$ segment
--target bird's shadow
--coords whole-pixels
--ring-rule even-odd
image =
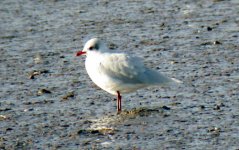
[[[112,113],[101,117],[96,119],[93,119],[89,120],[90,125],[89,126],[89,127],[85,129],[81,129],[79,132],[79,134],[102,134],[104,135],[109,134],[113,134],[118,131],[118,127],[123,125],[124,126],[128,126],[126,125],[130,123],[128,122],[134,122],[136,123],[141,121],[144,120],[145,117],[154,116],[160,115],[161,117],[165,117],[169,115],[170,108],[166,106],[159,107],[158,105],[158,107],[148,108],[143,107],[139,108],[135,108],[131,110],[124,110],[120,113]]]

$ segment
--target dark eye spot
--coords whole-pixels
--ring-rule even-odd
[[[93,49],[92,45],[90,48],[89,46],[89,50],[93,50]]]

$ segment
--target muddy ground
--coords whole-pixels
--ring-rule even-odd
[[[235,0],[184,0],[180,1],[152,0],[104,0],[100,1],[76,0],[38,0],[34,1],[26,0],[1,0],[0,5],[0,50],[0,72],[1,78],[0,99],[0,149],[157,149],[227,149],[234,150],[239,149],[239,39],[239,2]],[[75,52],[83,47],[86,40],[95,36],[105,40],[112,51],[117,50],[142,57],[146,65],[172,77],[182,80],[183,84],[164,87],[155,87],[143,89],[131,94],[123,95],[123,114],[116,115],[116,98],[96,87],[89,78],[84,68],[84,57],[75,57]]]

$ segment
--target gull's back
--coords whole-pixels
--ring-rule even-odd
[[[114,79],[119,81],[119,82],[131,84],[156,85],[159,84],[164,84],[169,82],[173,80],[165,76],[160,73],[149,68],[145,67],[140,58],[124,54],[125,53],[105,53],[103,58],[100,64],[100,69],[103,73],[108,75]]]

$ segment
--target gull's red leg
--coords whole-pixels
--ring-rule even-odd
[[[121,96],[119,91],[117,91],[117,113],[120,113],[121,111]]]

